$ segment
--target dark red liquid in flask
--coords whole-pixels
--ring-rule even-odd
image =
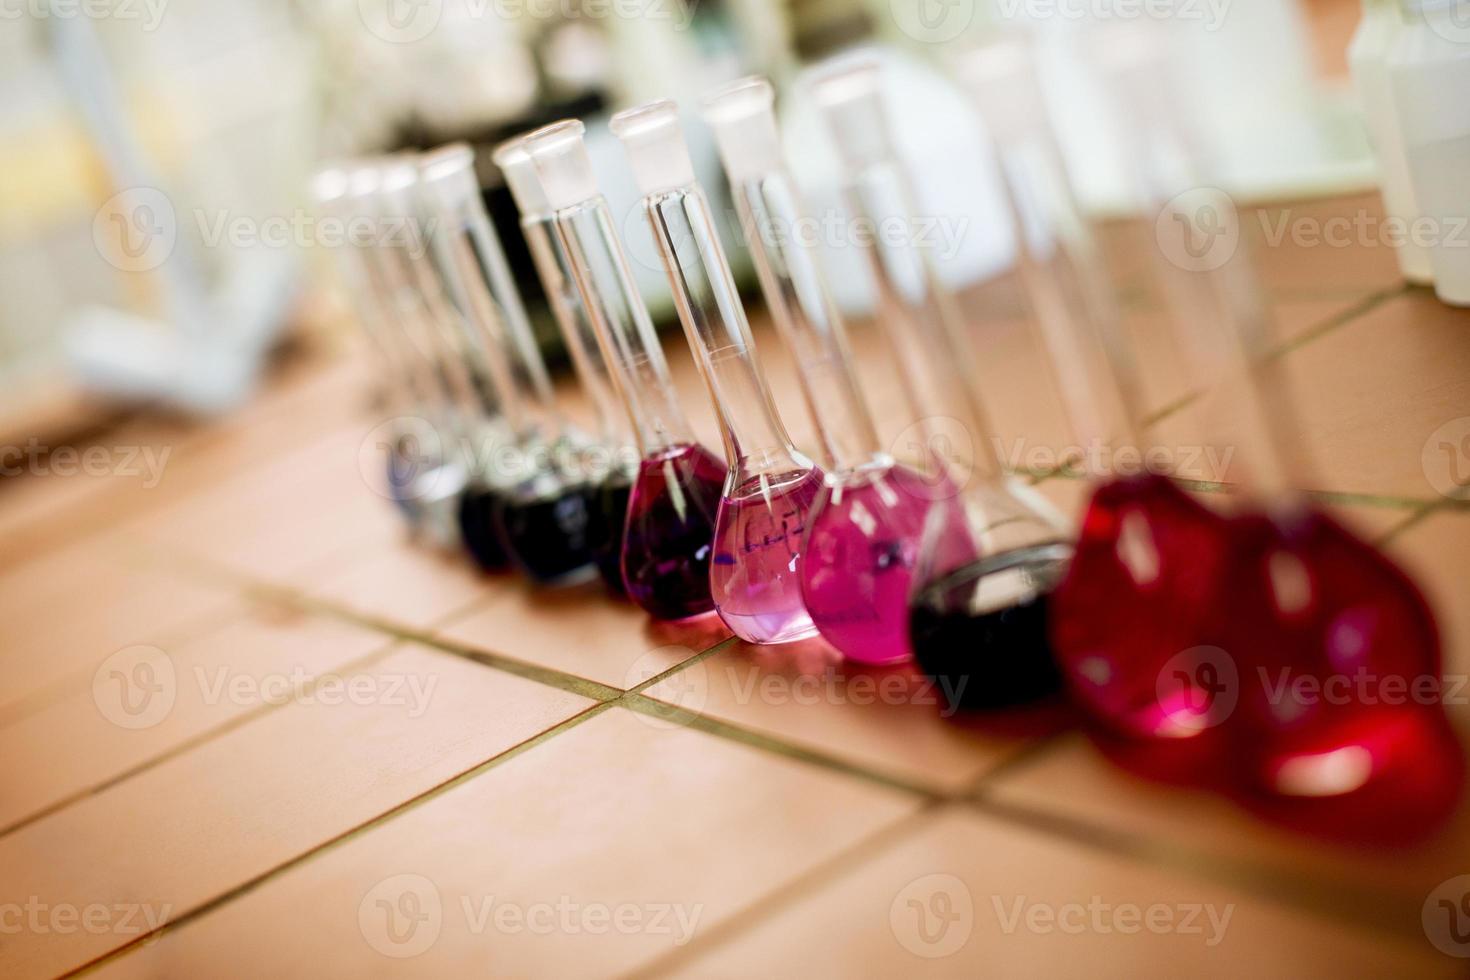
[[[709,570],[713,547],[714,527],[726,471],[725,462],[696,443],[671,446],[642,460],[631,493],[622,550],[622,576],[629,597],[652,616],[666,620],[681,620],[713,612]]]

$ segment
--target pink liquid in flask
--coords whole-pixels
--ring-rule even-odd
[[[802,560],[802,588],[808,612],[824,637],[851,660],[872,664],[897,663],[911,658],[908,599],[920,538],[935,490],[918,473],[896,464],[869,475],[855,474],[845,482],[825,485],[819,493],[805,541]]]
[[[715,528],[715,551],[710,574],[711,592],[722,620],[738,637],[757,644],[782,643],[814,636],[817,630],[803,600],[800,581],[802,531],[824,480],[819,469],[813,468],[778,474],[764,474],[748,478],[722,499]]]

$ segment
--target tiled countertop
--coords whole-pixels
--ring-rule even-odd
[[[818,643],[759,651],[734,642],[718,625],[660,627],[594,587],[542,593],[413,546],[361,474],[363,441],[373,426],[364,364],[349,351],[294,369],[241,413],[209,427],[131,421],[96,443],[171,452],[161,478],[35,476],[4,487],[0,714],[0,974],[43,977],[90,966],[107,975],[772,975],[1421,977],[1465,974],[1426,938],[1420,910],[1439,883],[1470,870],[1470,805],[1430,842],[1391,851],[1327,844],[1261,823],[1220,799],[1147,783],[1110,766],[1077,732],[1000,732],[947,720],[911,669],[853,670]],[[1319,498],[1420,576],[1445,630],[1447,674],[1470,672],[1470,509],[1435,490],[1425,445],[1470,419],[1470,318],[1399,282],[1385,248],[1296,247],[1286,242],[1257,255],[1279,320],[1281,355],[1300,402]],[[1070,441],[1039,347],[1022,320],[973,303],[982,382],[1001,438],[1056,449]],[[1159,440],[1184,445],[1208,425],[1134,256],[1120,255],[1115,272],[1140,344]],[[854,336],[873,399],[896,438],[903,410],[871,329]],[[764,330],[761,347],[797,441],[810,442],[784,352]],[[676,333],[669,350],[697,426],[714,436],[692,366]],[[1375,198],[1288,207],[1291,220],[1378,212]],[[1039,487],[1074,512],[1085,484],[1054,475]]]

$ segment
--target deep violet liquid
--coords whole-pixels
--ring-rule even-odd
[[[643,459],[631,489],[621,553],[622,580],[628,596],[653,617],[664,620],[682,620],[713,612],[710,569],[716,520],[726,471],[725,462],[697,444],[680,444]]]

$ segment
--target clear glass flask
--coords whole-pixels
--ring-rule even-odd
[[[824,482],[819,468],[794,447],[781,421],[756,358],[753,340],[706,198],[696,184],[675,104],[661,99],[614,115],[610,127],[623,143],[644,196],[642,204],[670,282],[678,314],[721,426],[729,467],[717,520],[710,588],[722,620],[738,637],[757,644],[783,643],[813,636],[818,631],[805,605],[801,587],[801,539],[811,508]]]
[[[345,242],[332,250],[336,274],[377,364],[383,404],[393,415],[391,439],[385,446],[385,491],[415,532],[423,527],[428,515],[419,504],[414,485],[423,456],[412,421],[425,421],[436,409],[433,392],[425,399],[418,390],[416,373],[402,355],[396,324],[389,320],[389,307],[372,270],[354,242]],[[310,183],[311,199],[323,215],[337,219],[346,226],[363,221],[362,216],[355,213],[362,200],[351,193],[353,186],[351,171],[344,165],[328,165],[315,172]],[[430,424],[436,433],[445,426]]]
[[[910,605],[910,636],[918,666],[936,680],[953,707],[978,710],[1007,708],[1035,702],[1059,692],[1062,683],[1047,637],[1049,595],[1065,572],[1071,552],[1062,520],[1038,493],[1003,472],[982,402],[970,378],[973,355],[952,295],[940,284],[924,247],[911,235],[892,234],[894,228],[912,227],[915,211],[909,177],[896,155],[881,92],[881,69],[873,63],[861,62],[824,73],[813,91],[842,158],[845,197],[854,218],[890,232],[863,238],[878,302],[878,318],[889,335],[904,386],[918,416],[933,503],[926,518]]]
[[[1455,806],[1463,776],[1463,756],[1438,701],[1385,696],[1389,690],[1442,689],[1439,638],[1434,617],[1418,588],[1395,564],[1322,511],[1297,488],[1313,485],[1281,361],[1270,352],[1271,319],[1243,240],[1226,254],[1210,251],[1212,242],[1237,240],[1241,221],[1230,200],[1200,177],[1204,159],[1191,139],[1166,47],[1151,33],[1114,35],[1100,62],[1124,127],[1144,206],[1182,236],[1182,248],[1161,250],[1160,274],[1172,283],[1166,291],[1172,318],[1230,399],[1226,422],[1249,502],[1230,522],[1230,551],[1217,598],[1211,685],[1203,689],[1217,702],[1218,733],[1237,790],[1266,801],[1278,814],[1373,833],[1430,824]],[[1347,691],[1346,696],[1317,696],[1330,690]]]
[[[640,459],[630,496],[621,553],[623,582],[630,598],[654,618],[675,621],[699,617],[714,611],[710,570],[716,521],[726,469],[724,461],[696,442],[675,394],[662,348],[626,260],[610,210],[597,185],[583,140],[584,125],[572,119],[537,130],[524,140],[555,218],[554,231],[567,259],[569,271],[638,444]]]
[[[1020,272],[1051,358],[1075,434],[1084,445],[1083,463],[1096,486],[1085,509],[1069,570],[1052,595],[1050,635],[1055,654],[1076,700],[1095,718],[1127,737],[1195,737],[1208,726],[1207,701],[1193,685],[1158,685],[1158,677],[1206,642],[1228,546],[1227,522],[1183,491],[1163,468],[1120,471],[1119,461],[1150,459],[1140,438],[1144,413],[1135,359],[1126,340],[1091,230],[1076,203],[1026,42],[1008,38],[969,52],[957,62],[957,72],[977,103],[995,146],[1018,234]]]
[[[471,368],[472,352],[465,326],[443,296],[444,285],[429,260],[418,196],[420,190],[417,159],[407,154],[380,160],[373,251],[404,327],[403,335],[436,379],[451,410],[452,430],[444,434],[446,454],[466,471],[465,485],[457,500],[457,517],[463,546],[482,569],[494,571],[506,567],[509,559],[498,534],[487,523],[473,520],[482,507],[499,498],[496,474],[487,468],[482,447],[506,438],[492,390],[477,382]]]
[[[426,201],[433,210],[432,253],[446,286],[445,294],[459,317],[479,338],[514,442],[509,446],[493,446],[486,468],[497,483],[492,515],[493,525],[516,567],[534,581],[545,584],[569,584],[596,574],[590,537],[589,486],[583,469],[587,439],[566,424],[555,404],[549,378],[498,239],[484,209],[469,146],[453,144],[424,155],[420,164]]]
[[[471,490],[472,470],[464,450],[482,407],[469,399],[469,391],[424,303],[409,263],[382,229],[398,224],[393,195],[416,179],[414,172],[400,161],[370,160],[355,165],[349,173],[348,204],[355,218],[368,223],[373,233],[351,245],[361,259],[371,296],[389,328],[387,335],[398,351],[407,376],[417,379],[415,387],[425,406],[431,406],[429,431],[419,433],[414,451],[419,462],[402,461],[412,474],[394,479],[406,485],[403,495],[414,500],[424,514],[428,538],[442,547],[468,547],[457,516]]]
[[[704,116],[712,127],[771,318],[796,360],[802,391],[822,446],[825,481],[812,506],[802,547],[801,584],[807,609],[823,637],[849,659],[875,665],[910,660],[908,603],[912,574],[932,493],[922,477],[884,451],[852,365],[844,324],[824,280],[813,242],[801,240],[800,227],[808,219],[796,187],[784,163],[773,110],[774,92],[766,79],[746,77],[706,97]]]
[[[581,450],[589,496],[589,537],[595,561],[606,585],[618,594],[625,593],[621,565],[622,545],[627,523],[628,506],[638,468],[637,454],[607,366],[597,342],[595,326],[584,307],[573,276],[570,259],[555,230],[555,215],[521,136],[498,145],[491,157],[501,170],[521,216],[519,224],[582,390],[591,404],[597,423],[597,441]]]

